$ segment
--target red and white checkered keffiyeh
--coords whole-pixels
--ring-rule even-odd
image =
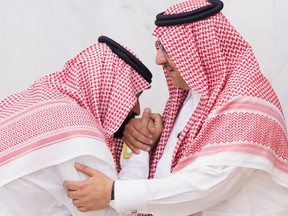
[[[227,158],[222,158],[224,165],[236,166],[241,163],[228,156],[231,152],[246,155],[242,159],[241,166],[263,169],[272,174],[275,180],[283,185],[288,186],[288,151],[286,127],[279,101],[275,93],[266,79],[261,73],[256,59],[250,46],[230,24],[220,12],[213,16],[197,22],[170,26],[156,27],[153,33],[161,43],[183,78],[191,88],[201,95],[200,101],[189,121],[180,135],[174,152],[171,170],[173,172],[178,171],[199,157],[214,155],[218,153],[227,152]],[[165,127],[151,162],[151,170],[150,177],[153,177],[158,162],[166,144],[178,111],[188,92],[173,86],[170,79],[166,76],[170,94],[163,115]],[[166,10],[164,14],[177,14],[190,11],[204,6],[210,3],[203,0],[190,0],[175,5]],[[262,159],[260,164],[252,158],[256,156]]]
[[[1,168],[10,165],[20,157],[44,148],[48,148],[51,146],[68,139],[76,137],[87,137],[100,140],[105,141],[112,152],[119,166],[121,147],[121,141],[113,138],[113,134],[120,126],[137,101],[137,94],[150,87],[150,84],[129,65],[112,52],[110,48],[104,43],[97,43],[84,50],[75,57],[67,62],[62,71],[56,72],[48,75],[38,80],[30,87],[26,90],[6,98],[0,102],[0,160]]]

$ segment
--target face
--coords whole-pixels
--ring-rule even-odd
[[[186,82],[184,80],[181,76],[175,65],[169,57],[166,51],[163,46],[159,43],[158,42],[158,47],[156,57],[156,63],[157,65],[161,65],[167,70],[168,76],[169,77],[171,78],[172,82],[173,85],[183,89],[188,90],[190,89]]]
[[[137,95],[137,101],[136,103],[123,122],[119,128],[114,134],[114,138],[121,138],[123,135],[124,130],[125,126],[130,120],[136,116],[140,115],[140,108],[139,97],[140,95],[141,94]]]

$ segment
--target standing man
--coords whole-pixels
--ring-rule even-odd
[[[155,33],[157,50],[156,63],[163,66],[170,94],[163,115],[164,129],[156,148],[151,151],[150,180],[139,180],[115,181],[111,205],[119,212],[135,209],[142,213],[167,216],[195,215],[220,216],[269,216],[274,215],[281,216],[288,215],[288,142],[285,122],[279,101],[273,89],[261,72],[251,47],[220,12],[224,4],[218,0],[189,0],[172,6],[157,16]],[[137,147],[149,140],[147,131],[136,118],[126,126],[124,138],[127,144]],[[83,165],[79,171],[91,174],[94,178],[93,186],[111,191],[107,186],[112,180],[107,178],[101,173]],[[105,208],[101,203],[94,203],[94,209]],[[93,197],[102,197],[105,193],[93,193]],[[82,183],[74,183],[80,188]],[[73,184],[68,182],[66,186]]]
[[[143,152],[139,155],[133,155],[123,168],[120,167],[120,156],[123,143],[121,139],[125,123],[141,113],[138,98],[142,92],[150,87],[152,75],[148,69],[129,51],[108,37],[100,36],[97,44],[90,46],[66,63],[63,70],[48,75],[38,80],[26,90],[8,97],[0,102],[0,195],[0,216],[28,216],[101,215],[116,215],[116,211],[111,208],[85,213],[81,213],[83,206],[79,205],[77,199],[70,201],[63,186],[64,180],[80,180],[88,178],[74,169],[74,163],[82,163],[98,169],[113,179],[117,179],[117,173],[121,170],[118,177],[122,179],[137,178],[148,178],[148,152]],[[150,118],[149,110],[145,114]],[[110,200],[110,195],[106,198],[106,202]]]

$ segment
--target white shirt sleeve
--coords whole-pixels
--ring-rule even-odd
[[[131,153],[131,155],[129,159],[120,165],[122,165],[122,166],[121,170],[117,177],[117,179],[121,180],[136,179],[147,179],[149,174],[149,153],[141,150],[139,155]],[[132,212],[134,211],[129,209],[126,211],[121,211],[121,215],[134,215]],[[110,205],[114,210],[115,208],[115,201],[113,200],[111,202],[110,200]],[[126,194],[127,197],[130,194]],[[123,195],[125,196],[125,191]],[[120,156],[123,157],[123,155]]]
[[[240,167],[216,166],[208,166],[203,164],[196,166],[190,164],[181,171],[177,173],[172,174],[168,177],[159,179],[139,180],[135,180],[115,181],[115,208],[117,212],[125,212],[133,210],[138,210],[138,212],[169,216],[193,214],[207,209],[221,202],[237,191],[249,177],[254,170]]]
[[[124,180],[125,179],[146,179],[148,178],[149,170],[149,153],[144,151],[140,151],[140,154],[134,154],[132,153],[129,159],[123,166],[119,174],[118,175],[118,179]]]

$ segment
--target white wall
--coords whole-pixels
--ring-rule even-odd
[[[155,15],[179,0],[93,0],[0,0],[0,69],[1,73],[0,88],[0,99],[8,95],[24,89],[30,85],[34,80],[44,75],[61,69],[66,61],[75,56],[78,52],[96,42],[100,35],[106,35],[127,46],[133,50],[151,70],[154,76],[152,88],[142,96],[142,107],[150,106],[156,112],[162,113],[168,94],[161,68],[155,65],[154,60],[155,56],[154,43],[155,39],[151,34],[154,28]],[[287,24],[288,17],[284,10],[288,5],[284,0],[265,0],[265,5],[263,0],[223,0],[225,5],[223,12],[240,33],[251,43],[264,73],[272,83],[277,92],[288,117],[287,66],[288,50],[284,35],[288,35]]]
[[[277,75],[273,76],[272,83],[279,97],[283,107],[287,125],[288,125],[288,44],[287,40],[288,36],[288,15],[287,11],[288,5],[288,0],[278,0],[275,4],[275,11],[278,12],[273,15],[275,16],[274,23],[274,33],[275,43],[276,57],[275,61],[276,65],[276,69]]]

